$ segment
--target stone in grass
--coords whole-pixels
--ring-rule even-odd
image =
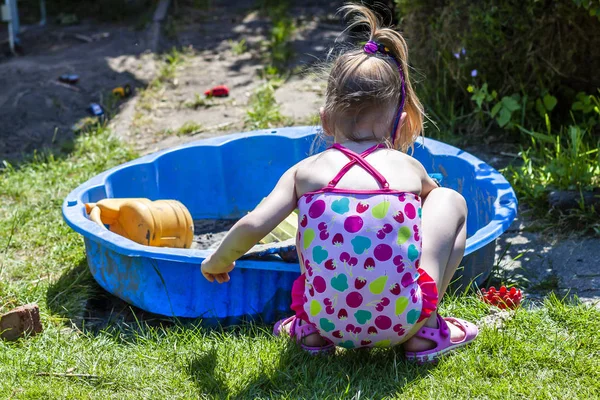
[[[551,191],[548,196],[548,201],[551,207],[560,210],[578,209],[579,205],[582,200],[586,207],[597,206],[600,204],[600,188],[597,188],[592,191],[580,193],[579,191]]]
[[[41,333],[43,329],[40,321],[39,308],[37,304],[28,304],[16,308],[0,316],[0,338],[11,341],[15,340],[28,334],[32,336],[38,333]]]

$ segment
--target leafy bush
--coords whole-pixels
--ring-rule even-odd
[[[599,96],[600,78],[596,71],[600,69],[600,0],[534,0],[514,1],[492,0],[396,0],[400,24],[409,44],[412,64],[421,78],[415,86],[429,116],[440,129],[441,139],[461,145],[467,142],[489,143],[499,139],[521,145],[520,157],[505,172],[519,196],[540,217],[558,215],[559,221],[552,217],[548,221],[584,231],[598,230],[597,209],[582,200],[585,192],[597,193],[600,183],[600,104]],[[582,196],[579,209],[565,213],[549,213],[548,195],[551,190],[580,192]],[[428,135],[436,136],[435,131],[427,130]]]
[[[544,125],[544,112],[540,112],[541,106],[551,110],[559,103],[552,116],[555,123],[569,118],[569,107],[578,92],[600,87],[600,76],[596,72],[600,67],[600,1],[582,0],[531,0],[519,1],[483,0],[475,2],[468,0],[396,0],[400,23],[409,43],[411,62],[424,76],[422,86],[435,86],[425,90],[424,102],[432,104],[438,99],[428,98],[435,89],[443,85],[451,86],[448,101],[454,104],[454,112],[462,107],[468,112],[474,105],[469,103],[472,96],[481,107],[480,98],[488,94],[466,92],[469,86],[489,89],[491,96],[495,92],[500,102],[490,111],[500,127],[510,130],[516,126],[511,123],[513,115],[521,109],[539,111],[527,116],[537,125]],[[445,118],[436,118],[438,113],[434,113],[433,118],[445,125]],[[511,98],[520,104],[519,110]]]

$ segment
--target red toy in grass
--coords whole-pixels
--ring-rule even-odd
[[[481,297],[484,302],[488,304],[494,305],[502,309],[510,308],[514,309],[518,307],[522,299],[522,295],[521,290],[518,290],[514,287],[509,290],[503,285],[498,291],[493,286],[486,290],[485,288],[480,289],[481,293]]]
[[[220,97],[227,97],[229,94],[229,89],[224,85],[220,85],[212,88],[208,90],[203,93],[207,96]]]

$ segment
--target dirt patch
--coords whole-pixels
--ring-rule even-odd
[[[111,101],[112,89],[120,85],[129,84],[135,88],[144,86],[154,73],[152,63],[147,62],[151,55],[145,52],[145,35],[126,26],[112,25],[103,25],[87,22],[74,27],[50,26],[41,31],[28,32],[21,37],[25,55],[18,57],[12,57],[0,63],[0,159],[16,160],[43,148],[69,151],[75,134],[72,128],[76,123],[90,115],[87,110],[91,102],[101,103]],[[74,85],[61,84],[58,80],[59,75],[66,74],[79,74],[79,82]],[[88,42],[77,39],[77,35],[94,37],[98,39]]]
[[[112,130],[133,144],[143,154],[150,153],[194,140],[249,130],[246,120],[250,97],[255,90],[266,82],[261,76],[269,57],[265,52],[271,26],[270,20],[257,11],[256,3],[252,1],[215,1],[210,8],[204,9],[185,7],[177,12],[177,43],[182,50],[182,62],[176,67],[174,76],[155,89],[148,90],[125,106],[111,124]],[[296,30],[290,39],[295,55],[289,66],[290,71],[297,71],[290,75],[278,86],[275,94],[277,102],[290,124],[306,124],[314,120],[322,101],[324,83],[311,72],[313,67],[326,57],[326,52],[342,31],[342,26],[331,22],[338,2],[306,1],[300,6],[293,6],[290,12],[297,22]],[[230,90],[229,98],[206,100],[204,92],[217,85],[227,85]]]
[[[151,38],[150,32],[136,30],[130,25],[101,24],[91,21],[68,27],[52,25],[21,34],[24,56],[0,59],[0,154],[0,159],[18,160],[43,148],[69,152],[75,134],[73,127],[84,118],[91,116],[87,110],[91,102],[108,105],[115,110],[109,126],[117,135],[124,138],[144,154],[198,139],[247,130],[245,122],[249,96],[266,81],[259,75],[268,61],[265,42],[269,40],[271,21],[257,11],[259,3],[253,0],[238,1],[222,0],[209,2],[174,2],[163,30],[162,54],[149,53]],[[296,29],[289,39],[294,52],[288,70],[293,71],[276,90],[276,97],[283,114],[289,117],[290,124],[306,124],[314,119],[322,102],[323,82],[315,80],[307,71],[326,57],[327,51],[343,30],[340,19],[334,15],[340,2],[308,0],[290,8],[289,15],[294,18]],[[160,75],[160,70],[174,45],[184,54],[183,61],[176,66],[174,75],[165,80],[159,88],[145,89],[148,84]],[[230,87],[230,97],[201,105],[206,90],[221,83]],[[134,89],[134,95],[115,106],[111,92],[113,88],[129,83]],[[56,80],[64,73],[79,74],[79,82],[72,86],[61,84]],[[80,40],[81,36],[95,39],[91,41]],[[245,46],[235,46],[243,41]]]
[[[205,250],[206,249],[215,249],[231,228],[238,220],[223,220],[205,219],[203,220],[194,220],[194,240],[191,247],[193,249]]]

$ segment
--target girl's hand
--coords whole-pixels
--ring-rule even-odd
[[[221,284],[230,280],[229,272],[231,272],[235,266],[234,262],[229,265],[219,265],[212,261],[212,257],[209,257],[202,262],[201,267],[201,271],[203,275],[208,281],[212,282],[216,281]]]

